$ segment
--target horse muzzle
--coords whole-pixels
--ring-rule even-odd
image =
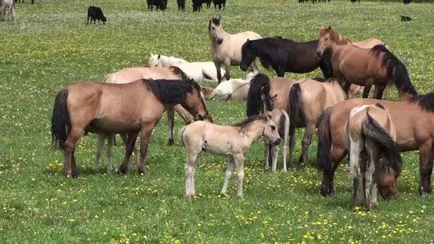
[[[274,145],[279,145],[281,143],[281,139],[280,138],[274,141]]]
[[[216,41],[217,44],[220,45],[222,44],[223,40],[222,38],[217,38]]]

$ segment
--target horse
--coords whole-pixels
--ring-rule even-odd
[[[282,142],[283,168],[283,172],[287,172],[287,159],[288,143],[290,124],[290,120],[289,116],[286,111],[278,109],[274,109],[270,112],[271,119],[273,120],[277,127],[279,135],[283,143]],[[271,168],[273,172],[276,172],[277,168],[278,149],[278,145],[274,144],[275,143],[270,143],[266,140],[264,140],[264,149],[265,157],[264,163],[265,169]]]
[[[247,74],[245,79],[232,79],[221,82],[207,97],[208,101],[209,100],[215,97],[216,99],[225,101],[230,100],[246,100],[248,91],[250,86],[250,82],[254,76],[258,74],[258,70],[252,70]]]
[[[220,16],[217,18],[214,17],[209,21],[208,30],[211,41],[212,58],[214,63],[217,70],[217,79],[219,84],[222,80],[222,75],[220,69],[222,63],[225,67],[226,72],[225,76],[226,80],[229,80],[231,76],[231,65],[239,65],[242,57],[241,50],[242,45],[248,40],[254,40],[262,38],[260,35],[256,33],[251,31],[243,32],[235,34],[230,34],[224,30],[221,24],[221,18]],[[253,69],[257,69],[254,65]]]
[[[149,139],[152,131],[160,119],[167,106],[175,104],[180,104],[190,112],[197,119],[211,119],[200,93],[200,86],[192,80],[147,80],[143,79],[127,84],[107,84],[99,82],[85,82],[69,85],[58,92],[55,99],[51,121],[52,145],[64,150],[64,171],[66,175],[76,178],[79,174],[74,155],[76,143],[84,132],[105,133],[109,134],[118,133],[127,133],[128,139],[126,146],[126,152],[122,164],[119,169],[121,173],[126,173],[128,169],[127,165],[134,148],[137,137],[140,132],[140,160],[137,167],[138,173],[144,173],[146,164],[145,160],[147,152]]]
[[[190,79],[194,79],[196,82],[209,81],[217,81],[217,71],[215,66],[213,62],[189,62],[181,58],[177,58],[172,56],[156,55],[151,55],[151,58],[149,60],[149,67],[164,67],[175,66],[181,69]],[[222,69],[220,71],[223,75],[226,72]]]
[[[255,115],[240,123],[231,126],[225,125],[218,125],[203,121],[197,121],[192,123],[181,129],[180,133],[181,139],[187,152],[187,162],[185,166],[185,179],[186,195],[188,199],[192,199],[195,195],[195,187],[194,176],[197,163],[197,159],[201,151],[205,150],[221,154],[231,155],[230,157],[225,175],[225,179],[224,184],[221,190],[221,195],[227,196],[227,188],[231,177],[236,166],[238,179],[237,192],[238,197],[243,197],[244,162],[245,156],[253,142],[262,136],[270,143],[279,143],[281,139],[276,128],[276,124],[271,120],[270,116],[260,115]]]
[[[394,124],[387,110],[380,104],[374,105],[364,105],[353,108],[350,112],[348,119],[345,124],[344,139],[346,148],[350,153],[350,160],[349,173],[353,180],[353,205],[363,207],[368,211],[376,205],[377,187],[381,189],[381,196],[385,199],[389,199],[396,195],[397,191],[397,179],[401,171],[402,159],[396,145],[396,132]],[[385,159],[379,159],[383,155]]]
[[[14,20],[16,16],[16,4],[14,0],[0,0],[0,9],[1,21],[10,20]]]
[[[288,111],[289,104],[288,101],[289,92],[292,86],[297,83],[297,80],[281,77],[277,77],[270,80],[266,75],[260,73],[253,78],[250,83],[250,86],[247,97],[247,110],[246,112],[247,116],[259,115],[261,112],[265,113],[274,109]],[[270,147],[269,145],[265,145],[265,155],[269,155],[265,166],[266,168],[273,167],[274,157],[276,148]],[[287,166],[285,162],[285,167],[291,167],[289,159]],[[286,150],[284,150],[284,161],[286,158]],[[281,127],[278,131],[282,132]],[[281,135],[282,139],[284,136],[282,133]]]
[[[306,42],[297,42],[290,39],[286,39],[279,37],[273,38],[266,38],[254,40],[247,40],[243,45],[241,49],[242,57],[240,65],[240,68],[245,71],[250,64],[254,61],[256,57],[259,57],[262,64],[267,69],[271,67],[275,70],[277,76],[284,77],[285,72],[302,73],[311,72],[319,67],[326,79],[333,76],[330,60],[330,52],[326,52],[321,57],[316,54],[316,49],[318,45],[318,40],[314,40]]]
[[[317,161],[320,168],[323,172],[323,179],[321,184],[320,193],[327,196],[333,192],[333,185],[334,173],[339,163],[347,153],[344,143],[343,137],[344,133],[344,124],[350,112],[354,107],[364,105],[372,105],[378,103],[384,106],[390,114],[390,118],[394,122],[396,131],[396,141],[398,148],[401,152],[419,150],[420,181],[418,190],[421,195],[432,193],[431,178],[434,152],[433,148],[434,134],[434,93],[430,93],[425,95],[414,96],[408,100],[398,101],[385,101],[373,99],[355,99],[347,100],[327,109],[324,113],[318,129],[318,144]]]
[[[375,85],[375,93],[374,97],[378,99],[382,98],[383,91],[388,83],[395,84],[399,92],[400,96],[404,96],[411,97],[411,93],[415,91],[410,79],[405,65],[391,52],[383,45],[379,45],[375,46],[371,49],[365,49],[354,46],[349,40],[343,38],[329,27],[320,30],[319,41],[317,49],[317,55],[321,56],[329,50],[331,53],[331,62],[334,76],[344,85],[344,89],[348,94],[348,89],[351,83],[354,83],[365,87],[362,98],[367,98],[372,85]]]

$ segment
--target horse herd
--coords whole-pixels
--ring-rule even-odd
[[[181,140],[188,154],[185,169],[186,196],[191,199],[195,194],[194,178],[198,155],[204,150],[229,155],[229,159],[221,194],[226,196],[229,180],[236,168],[238,180],[237,196],[243,196],[244,158],[252,143],[260,137],[264,137],[265,153],[264,165],[276,171],[278,144],[283,144],[283,168],[291,167],[295,141],[296,128],[305,128],[299,164],[306,165],[309,161],[309,148],[313,134],[318,131],[317,165],[324,172],[320,191],[322,195],[332,194],[334,174],[340,161],[349,153],[350,163],[348,170],[353,179],[353,204],[369,210],[376,205],[377,190],[384,199],[394,198],[397,193],[397,180],[400,174],[402,159],[399,152],[419,149],[420,169],[419,193],[424,194],[431,193],[431,177],[434,155],[434,93],[418,95],[410,80],[406,67],[380,40],[374,38],[357,42],[341,36],[330,27],[321,29],[318,40],[299,42],[278,37],[264,38],[251,31],[231,34],[223,30],[220,17],[210,19],[208,26],[213,62],[188,62],[183,59],[161,55],[152,55],[149,61],[149,67],[126,68],[108,75],[103,82],[89,81],[68,85],[57,94],[53,109],[51,129],[53,144],[64,150],[64,171],[67,176],[78,177],[78,171],[74,154],[77,141],[85,133],[92,132],[100,134],[95,167],[99,167],[100,156],[104,146],[104,141],[108,140],[108,170],[112,170],[112,147],[114,143],[114,134],[119,133],[124,141],[126,150],[119,172],[126,173],[131,167],[131,154],[136,151],[138,173],[145,173],[149,137],[166,110],[168,118],[168,144],[174,144],[173,134],[174,112],[178,113],[187,125],[180,130]],[[220,100],[238,99],[247,101],[247,120],[234,125],[216,125],[206,107],[205,97],[209,99],[216,98]],[[297,80],[283,77],[285,72],[306,73],[320,67],[325,78]],[[398,90],[400,101],[390,101],[380,100],[387,85],[395,85]],[[249,71],[245,79],[231,79],[231,69],[234,65]],[[271,79],[257,70],[257,60],[266,68],[273,67],[278,77]],[[364,86],[363,98],[349,99],[352,86]],[[205,80],[219,81],[216,89],[200,87],[199,83]],[[371,87],[375,88],[374,99],[367,99]],[[140,154],[135,149],[137,136],[140,136]]]

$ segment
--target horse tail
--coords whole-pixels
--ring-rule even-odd
[[[268,69],[272,66],[271,65],[269,61],[263,58],[259,58],[260,60],[261,65],[265,68]]]
[[[287,112],[290,117],[290,137],[294,136],[295,131],[296,127],[296,121],[301,119],[299,114],[301,109],[301,88],[300,83],[295,83],[290,90],[289,95],[289,105],[287,111]]]
[[[52,137],[52,146],[57,147],[64,150],[64,144],[69,134],[71,127],[71,122],[67,105],[68,92],[69,93],[67,88],[60,90],[55,99],[51,121],[52,121],[51,131]]]
[[[332,110],[332,107],[328,107],[321,115],[321,116],[318,128],[318,142],[317,159],[318,167],[323,170],[326,175],[333,175],[333,170],[332,163],[330,160],[331,141],[330,122],[330,118]]]
[[[367,115],[367,119],[362,122],[362,133],[366,139],[376,142],[380,147],[380,151],[383,152],[385,158],[387,163],[387,166],[392,168],[396,172],[399,174],[401,170],[402,160],[401,156],[396,143],[391,137],[378,122],[369,115],[369,109]]]
[[[247,100],[247,116],[250,116],[255,115],[260,113],[262,103],[260,102],[264,99],[262,99],[262,95],[268,95],[270,90],[270,80],[266,75],[259,73],[250,81],[250,86],[248,91]]]
[[[375,45],[371,50],[371,52],[378,56],[380,53],[384,53],[383,60],[383,65],[385,65],[387,69],[387,77],[389,80],[393,80],[393,82],[399,91],[410,94],[410,95],[415,96],[417,95],[417,92],[411,81],[407,70],[405,66],[391,51],[387,49],[385,45]]]

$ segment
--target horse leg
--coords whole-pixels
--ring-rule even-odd
[[[277,165],[278,153],[278,149],[279,149],[277,145],[274,145],[270,144],[270,148],[271,158],[272,159],[271,162],[272,171],[275,172],[276,172]]]
[[[125,143],[126,147],[124,158],[119,170],[121,173],[126,174],[128,170],[128,166],[132,152],[134,151],[135,144],[139,131],[137,130],[135,131],[129,132],[127,136],[127,142]]]
[[[99,165],[100,157],[103,150],[104,144],[104,143],[106,136],[105,134],[99,134],[98,137],[97,150],[96,154],[96,158],[94,166],[94,169],[97,170],[99,169]]]
[[[264,157],[265,155],[264,167],[265,169],[269,169],[270,167],[269,168],[269,163],[270,159],[269,158],[271,157],[270,152],[270,145],[268,144],[264,141]]]
[[[285,70],[283,68],[279,67],[274,71],[276,71],[276,75],[279,77],[284,77],[285,73]]]
[[[75,161],[73,156],[74,154],[76,144],[82,132],[82,128],[74,127],[73,127],[67,139],[64,144],[64,171],[67,176],[70,177],[76,178],[78,175],[78,170],[76,167]]]
[[[185,167],[185,182],[186,192],[186,196],[190,201],[195,195],[195,182],[194,178],[195,174],[195,170],[197,162],[198,154],[199,156],[200,151],[198,152],[189,152],[187,157],[187,161]]]
[[[221,190],[220,195],[226,197],[228,196],[227,191],[228,185],[229,187],[230,178],[231,178],[235,168],[235,162],[233,156],[231,155],[229,160],[225,174],[225,178],[223,186]]]
[[[173,105],[173,110],[184,120],[185,124],[189,124],[193,122],[193,120],[192,116],[182,105],[178,104],[174,106]]]
[[[230,60],[226,60],[224,64],[225,68],[225,78],[228,82],[230,80],[231,74],[231,64]]]
[[[386,88],[386,85],[384,85],[376,84],[375,87],[374,94],[375,92],[375,97],[373,98],[378,99],[380,99],[381,101],[383,93],[385,88]]]
[[[113,148],[114,142],[115,134],[108,134],[107,137],[108,144],[107,149],[107,161],[108,159],[107,166],[107,172],[111,172],[113,170],[112,157]]]
[[[362,96],[362,98],[367,98],[369,95],[369,93],[371,89],[372,85],[365,85],[364,88]]]
[[[142,127],[140,134],[140,159],[137,167],[138,171],[139,174],[143,174],[145,171],[145,167],[147,166],[146,161],[147,150],[148,150],[149,139],[151,135],[152,130],[156,124],[152,123]]]
[[[169,136],[168,141],[168,145],[173,145],[174,143],[173,136],[174,118],[174,111],[172,106],[168,106],[167,108],[167,112],[168,130],[168,134]]]
[[[308,164],[308,150],[311,143],[311,140],[312,136],[316,129],[316,123],[311,121],[307,121],[306,123],[306,127],[304,137],[302,141],[302,153],[299,159],[299,161],[300,165],[305,166]]]
[[[295,126],[294,128],[290,128],[289,135],[289,150],[288,163],[287,167],[290,168],[292,168],[292,157],[294,152],[295,144]]]
[[[217,61],[214,61],[215,66],[216,68],[217,76],[218,84],[220,84],[222,80],[221,67],[221,63]]]
[[[235,167],[236,165],[237,171],[238,182],[237,187],[237,196],[241,198],[243,197],[243,189],[244,171],[244,155],[242,154],[238,155],[234,155]]]
[[[346,95],[347,98],[351,97],[350,96],[350,91],[351,83],[347,81],[344,81],[343,84],[343,90]]]
[[[426,142],[419,148],[420,171],[420,178],[419,193],[423,196],[432,192],[431,181],[431,176],[433,168],[433,153],[434,155],[432,144],[433,146],[433,142],[434,141],[430,140]]]
[[[372,143],[368,141],[364,144],[366,144],[365,148],[367,148],[368,152],[368,158],[366,166],[363,177],[364,177],[365,183],[364,188],[364,205],[366,210],[369,211],[371,210],[372,204],[371,206],[372,201],[371,190],[373,182],[373,177],[375,170],[375,159],[379,159],[379,153],[376,149],[376,147],[375,143]]]
[[[323,172],[323,177],[322,182],[320,188],[320,194],[324,196],[329,195],[333,193],[333,185],[334,175],[340,161],[345,157],[346,153],[346,149],[341,147],[336,146],[332,144],[332,147],[330,152],[330,156],[331,172]]]

